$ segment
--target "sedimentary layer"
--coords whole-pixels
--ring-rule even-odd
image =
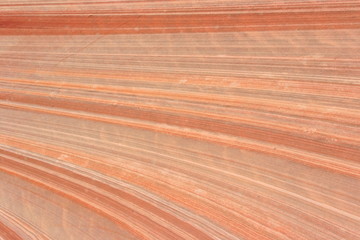
[[[0,239],[292,239],[360,239],[360,2],[354,1],[312,0],[273,1],[257,0],[155,1],[5,0],[0,6]]]

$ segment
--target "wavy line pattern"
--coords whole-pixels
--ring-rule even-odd
[[[0,239],[287,239],[360,239],[360,1],[318,0],[267,1],[263,0],[146,1],[41,0],[3,0],[0,7]]]

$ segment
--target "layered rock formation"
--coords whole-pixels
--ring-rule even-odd
[[[280,1],[256,0],[156,1],[4,0],[0,5],[0,239],[203,239],[360,239],[360,1],[302,0]]]

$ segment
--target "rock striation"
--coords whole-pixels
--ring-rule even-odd
[[[289,1],[249,0],[209,0],[199,1],[179,0],[131,1],[59,0],[2,0],[0,7],[0,239],[147,239],[151,240],[172,239],[294,239],[298,240],[319,239],[360,239],[360,2],[356,0],[293,0]]]

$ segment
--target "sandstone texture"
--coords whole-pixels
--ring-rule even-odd
[[[106,240],[131,239],[161,240],[166,239],[205,239],[233,240],[237,239],[360,240],[360,0],[156,0],[152,1],[130,0],[1,0],[0,5],[0,239]]]

